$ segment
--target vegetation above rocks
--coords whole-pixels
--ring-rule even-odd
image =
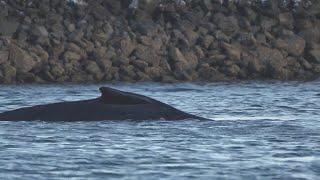
[[[169,2],[161,9],[157,6],[158,1],[141,1],[138,9],[133,14],[128,7],[129,1],[105,0],[83,1],[79,4],[64,0],[41,0],[37,1],[25,0],[5,0],[0,2],[0,83],[65,82],[137,81],[157,81],[166,82],[202,80],[207,81],[220,81],[242,79],[277,79],[286,80],[307,79],[320,77],[320,1],[312,1],[312,6],[303,4],[293,10],[279,3],[258,4],[236,3],[231,2],[221,5],[220,1],[210,0],[190,0],[185,7],[179,7]]]

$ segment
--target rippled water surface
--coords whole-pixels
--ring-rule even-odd
[[[54,123],[46,122],[0,122],[0,179],[99,179],[114,178],[137,179],[213,179],[319,179],[320,173],[320,82],[292,82],[288,83],[272,82],[265,83],[259,82],[242,83],[192,84],[177,84],[173,85],[157,84],[114,84],[109,86],[150,96],[191,113],[212,119],[212,121],[187,120],[174,122],[158,121],[123,121],[79,122],[75,123],[61,122]],[[86,99],[99,96],[98,87],[103,85],[45,85],[7,86],[1,85],[0,90],[0,112],[27,106],[45,103]]]

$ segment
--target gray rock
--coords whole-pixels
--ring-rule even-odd
[[[146,74],[140,71],[139,71],[137,72],[136,73],[138,82],[139,81],[152,81],[152,79]]]
[[[97,61],[96,62],[103,71],[108,71],[112,66],[112,61],[110,59],[103,57],[95,60]]]
[[[47,30],[44,26],[35,26],[31,29],[31,33],[35,36],[46,37],[48,37],[49,34]]]
[[[214,6],[212,0],[203,0],[202,2],[204,7],[208,10],[206,11],[210,11],[213,10]]]
[[[93,75],[96,80],[100,80],[103,76],[103,75],[100,68],[99,67],[96,62],[92,61],[87,61],[86,66],[85,64],[85,69],[88,73]]]
[[[214,42],[215,38],[214,37],[210,35],[206,35],[202,40],[202,46],[207,49],[208,49],[210,45]]]
[[[0,36],[6,36],[11,37],[17,30],[19,26],[19,22],[15,20],[0,20]]]
[[[76,29],[75,24],[71,23],[67,25],[67,28],[69,32],[72,32]]]
[[[300,60],[303,67],[307,70],[311,70],[312,69],[312,65],[306,60],[307,59],[301,58],[301,60]]]
[[[226,80],[226,79],[225,75],[224,75],[215,68],[214,67],[210,67],[210,65],[208,64],[203,64],[199,69],[198,71],[200,78],[206,81],[221,81]]]
[[[33,73],[25,72],[21,72],[16,75],[17,82],[22,83],[32,83],[36,82],[36,78],[37,79],[35,75]]]
[[[279,14],[279,19],[280,25],[284,26],[291,29],[292,27],[293,29],[293,21],[294,23],[293,15],[289,12],[285,13],[283,13]]]
[[[162,72],[160,68],[156,67],[148,67],[145,69],[145,73],[154,81],[160,81],[162,74]]]
[[[71,42],[71,43],[66,44],[66,50],[76,53],[81,56],[83,57],[86,56],[86,50],[88,49],[84,49],[76,44]]]
[[[241,70],[238,65],[234,64],[232,64],[232,65],[228,67],[225,69],[225,73],[229,76],[234,77],[238,76]]]
[[[15,45],[11,44],[9,53],[9,60],[14,66],[17,70],[17,72],[28,72],[32,70],[38,63],[40,63],[37,58],[33,55],[30,54],[26,51]]]
[[[228,36],[221,31],[219,30],[215,32],[215,38],[220,41],[229,42],[231,41],[231,37]]]
[[[157,30],[158,28],[156,24],[151,21],[143,21],[145,22],[140,22],[133,25],[134,32],[135,31],[136,31],[142,35],[151,36],[157,35]]]
[[[319,43],[320,33],[320,25],[319,28],[316,27],[308,29],[302,30],[299,34],[306,42],[310,44],[315,43]]]
[[[1,11],[0,12],[0,21],[5,18],[9,15],[9,10],[7,5],[6,4],[2,4],[1,2],[0,7]]]
[[[224,49],[226,53],[231,60],[240,60],[241,58],[241,49],[240,49],[237,47],[233,45],[226,43],[222,42],[220,45],[222,49]]]
[[[139,59],[146,62],[152,66],[158,66],[160,62],[160,58],[161,58],[154,49],[146,46],[140,45],[139,44],[135,50],[134,55]]]
[[[258,59],[263,63],[265,67],[265,71],[266,75],[270,77],[270,78],[286,80],[291,78],[290,69],[289,71],[286,67],[288,64],[287,60],[285,59],[280,51],[276,49],[273,49],[265,47],[260,47],[257,49],[258,53]]]
[[[78,61],[81,59],[81,55],[78,54],[78,53],[70,51],[66,51],[63,56],[65,61],[67,62]]]
[[[112,59],[112,65],[115,66],[120,67],[118,66],[125,65],[129,65],[130,63],[130,59],[126,57],[120,56],[118,56]]]
[[[9,53],[9,51],[7,50],[0,50],[0,64],[1,64],[8,61]]]
[[[133,60],[132,63],[133,65],[142,71],[145,71],[145,67],[146,69],[148,67],[148,63],[144,62],[146,61],[138,60]]]
[[[295,35],[293,35],[289,37],[285,39],[285,40],[288,45],[286,49],[289,54],[295,56],[301,56],[304,52],[306,45],[306,43],[304,39],[299,36]]]
[[[309,51],[310,60],[311,60],[316,63],[320,63],[320,50],[318,49],[313,50]]]
[[[116,45],[115,43],[114,48],[116,48],[121,56],[128,57],[129,57],[134,50],[135,49],[135,45],[132,41],[132,40],[128,38],[124,38],[124,39],[117,40]]]
[[[13,83],[15,80],[16,75],[17,71],[16,71],[15,67],[14,67],[7,63],[3,63],[5,64],[0,65],[0,69],[2,70],[3,80],[1,80],[5,83]]]
[[[81,43],[81,41],[83,37],[84,33],[81,31],[75,30],[77,31],[75,31],[71,33],[70,33],[68,37],[69,41],[76,43],[76,44]]]
[[[227,17],[220,13],[219,13],[214,16],[214,20],[217,24],[220,29],[226,34],[228,35],[232,35],[234,33],[239,30],[238,20],[233,16],[229,16]]]
[[[174,47],[170,47],[169,52],[169,56],[172,61],[173,61],[173,68],[172,68],[177,78],[187,80],[185,79],[191,80],[191,76],[190,78],[189,76],[191,72],[196,66],[198,62],[197,61],[197,57],[194,55],[190,53],[185,56],[179,49]]]
[[[33,38],[35,44],[39,44],[47,46],[49,45],[49,41],[50,41],[48,37],[49,34],[47,30],[44,26],[38,26],[36,25],[31,28],[31,34]]]
[[[186,30],[185,28],[184,34],[188,40],[189,42],[189,44],[195,44],[197,41],[199,37],[199,34],[195,32],[192,28],[187,28]]]
[[[136,78],[136,74],[134,70],[135,70],[134,66],[130,65],[126,65],[128,66],[122,66],[120,67],[120,71],[121,75],[124,75],[130,78],[130,79],[134,79]]]
[[[65,74],[65,71],[62,64],[58,63],[52,63],[51,65],[50,72],[54,78],[52,79],[57,79]]]
[[[40,45],[36,45],[38,46],[35,46],[29,49],[31,51],[37,55],[41,60],[42,61],[48,61],[49,57],[49,55],[47,51],[43,49]]]
[[[273,26],[274,27],[277,23],[274,19],[268,18],[263,18],[261,22],[261,27],[264,31],[268,31],[270,32]]]

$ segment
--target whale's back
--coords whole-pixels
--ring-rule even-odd
[[[31,107],[23,108],[11,111],[0,113],[0,121],[40,120],[47,121],[89,121],[112,120],[155,120],[159,119],[172,120],[177,120],[191,118],[201,119],[199,117],[183,112],[168,105],[148,97],[132,93],[125,92],[105,87],[99,89],[102,93],[101,97],[94,99],[81,101],[67,102],[63,102],[44,105],[39,105]]]

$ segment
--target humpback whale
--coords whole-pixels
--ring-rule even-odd
[[[31,121],[35,120],[48,121],[91,121],[114,120],[172,120],[195,119],[203,120],[206,119],[179,110],[169,105],[148,97],[130,92],[126,92],[107,87],[100,87],[101,96],[100,97],[93,99],[79,101],[52,103],[53,104],[38,105],[0,113],[0,121]]]

